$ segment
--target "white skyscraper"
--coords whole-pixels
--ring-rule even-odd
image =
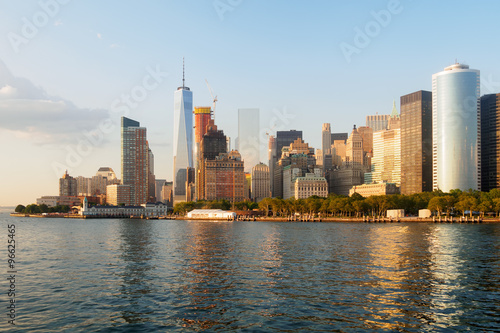
[[[480,70],[471,70],[468,65],[457,63],[447,67],[442,71],[432,76],[432,103],[433,179],[433,189],[439,189],[445,192],[455,189],[467,190],[471,189],[480,190]]]
[[[183,85],[176,90],[174,94],[174,128],[173,167],[174,201],[185,201],[186,192],[187,167],[193,167],[192,146],[193,148],[193,98],[192,93],[189,88],[185,86],[184,71],[183,66]]]
[[[259,134],[260,130],[259,109],[255,108],[238,109],[238,136],[236,146],[236,150],[238,150],[244,162],[244,166],[245,172],[251,172],[252,168],[260,162],[260,141]]]

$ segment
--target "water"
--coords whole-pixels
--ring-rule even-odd
[[[7,224],[14,223],[16,227],[16,329],[7,324],[7,280],[2,278],[0,330],[27,332],[129,332],[167,332],[234,331],[248,332],[339,331],[500,331],[500,225],[448,224],[283,223],[247,222],[222,223],[177,221],[36,219],[13,218],[0,213],[1,231],[0,272],[7,276]]]

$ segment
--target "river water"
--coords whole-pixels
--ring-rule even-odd
[[[16,218],[1,213],[1,232],[0,271],[4,277],[0,285],[1,308],[0,329],[15,332],[186,332],[215,331],[262,332],[401,331],[405,332],[446,331],[500,331],[500,224],[437,224],[415,223],[381,224],[351,223],[205,222],[104,219],[87,220]],[[15,271],[15,327],[8,323],[9,288],[7,255],[8,225],[15,225],[16,256]]]

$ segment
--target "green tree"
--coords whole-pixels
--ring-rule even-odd
[[[306,199],[306,205],[308,209],[309,213],[309,215],[313,215],[319,211],[321,207],[322,202],[320,198],[316,196],[312,196]]]
[[[24,213],[26,208],[24,205],[19,204],[19,205],[16,206],[15,211],[15,212],[20,213]]]
[[[39,208],[42,213],[46,213],[49,212],[49,207],[45,204],[41,204],[40,206],[39,204]]]
[[[429,205],[430,200],[436,195],[434,192],[423,192],[421,193],[416,193],[411,195],[410,197],[413,203],[414,210],[414,214],[418,213],[418,210],[423,209],[427,209]]]
[[[445,208],[447,213],[447,216],[449,216],[451,212],[455,207],[455,205],[458,200],[458,198],[452,195],[446,195],[442,198],[444,198],[446,204]]]
[[[276,217],[281,207],[282,203],[282,199],[278,197],[277,198],[273,198],[271,201],[271,209],[273,213],[273,217]]]
[[[235,202],[234,206],[235,208],[236,209],[241,211],[242,210],[248,210],[248,208],[246,202],[242,201],[240,202]]]
[[[383,212],[387,211],[387,203],[384,198],[386,196],[379,195],[375,195],[367,198],[366,201],[369,206],[373,216],[382,216]]]
[[[259,209],[258,208],[258,204],[255,202],[251,201],[247,201],[247,206],[249,210]]]
[[[485,213],[493,211],[493,206],[494,206],[490,193],[485,192],[481,192],[480,195],[477,207],[483,217]]]
[[[356,192],[354,193],[350,196],[351,202],[360,200],[364,200],[365,198],[360,194]]]
[[[429,202],[428,209],[432,211],[437,211],[439,216],[441,216],[443,211],[446,211],[447,215],[449,215],[455,204],[457,200],[458,199],[451,195],[444,195],[442,196],[436,196],[432,198]]]
[[[494,188],[496,189],[493,189],[488,192],[489,196],[491,199],[500,198],[500,189]]]
[[[329,204],[331,199],[327,198],[322,201],[321,206],[319,210],[322,214],[327,215],[329,211],[328,210]]]
[[[259,209],[263,211],[265,211],[266,217],[269,216],[269,212],[272,202],[272,198],[267,197],[267,198],[262,199],[258,204]]]
[[[36,214],[41,212],[39,206],[35,204],[31,204],[27,206],[26,207],[25,212],[29,214]]]
[[[368,205],[365,200],[356,200],[352,202],[352,206],[353,208],[356,213],[356,217],[358,217],[364,213],[368,209]]]
[[[472,195],[463,193],[465,194],[461,195],[458,201],[455,206],[459,210],[463,212],[463,216],[465,216],[465,211],[470,211],[470,217],[472,217],[472,211],[476,209],[478,204],[478,203],[477,199]]]
[[[494,198],[492,199],[493,205],[493,210],[497,213],[497,217],[499,216],[500,208],[500,197],[498,198]]]
[[[330,199],[330,201],[328,209],[332,214],[332,216],[334,216],[342,211],[342,203],[340,198],[339,197],[335,197],[335,198]]]
[[[444,209],[445,209],[446,203],[442,196],[435,196],[430,200],[428,205],[428,209],[432,211],[436,211],[438,212],[438,216],[441,216]]]
[[[180,215],[184,215],[188,212],[194,209],[193,204],[193,202],[180,202],[176,204],[175,204],[173,213]]]
[[[351,216],[351,213],[354,212],[354,209],[349,198],[348,197],[344,197],[340,199],[341,208],[341,212],[342,210],[344,216]]]

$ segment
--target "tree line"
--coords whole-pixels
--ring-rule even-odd
[[[477,212],[482,216],[488,213],[495,213],[498,217],[500,210],[500,189],[494,189],[489,192],[453,190],[449,192],[443,192],[439,190],[408,195],[397,194],[372,196],[365,198],[356,193],[349,197],[340,195],[332,194],[325,198],[315,196],[305,199],[290,198],[285,200],[281,198],[265,198],[257,204],[250,201],[237,202],[233,204],[227,200],[213,201],[184,202],[175,205],[174,213],[182,215],[194,209],[252,210],[257,208],[262,211],[268,216],[285,217],[297,214],[314,216],[337,217],[384,216],[389,209],[405,209],[405,214],[418,215],[419,209],[428,209],[440,216],[446,214],[447,216],[460,214],[472,216],[473,212]]]
[[[49,207],[45,204],[41,204],[39,205],[35,204],[31,204],[26,206],[19,204],[15,209],[16,214],[17,213],[33,214],[48,213],[66,213],[70,210],[69,206],[65,205],[59,205],[51,207]]]

